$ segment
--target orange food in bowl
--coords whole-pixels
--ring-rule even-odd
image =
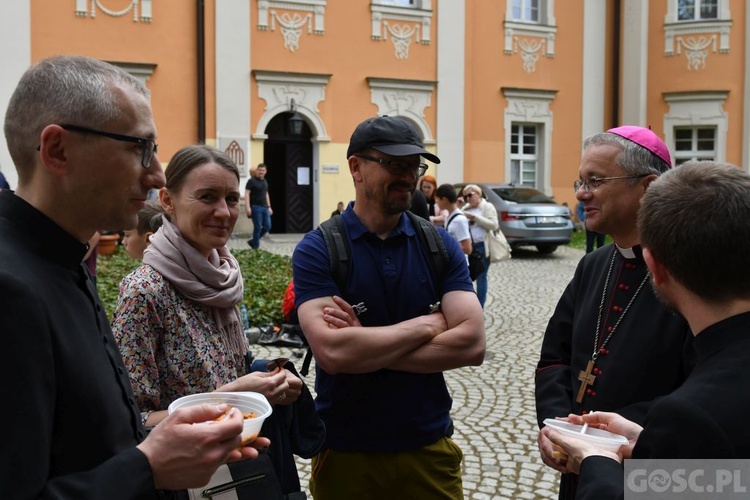
[[[217,422],[220,422],[227,418],[229,414],[233,407],[229,405],[226,410],[220,415],[213,420]],[[257,413],[253,412],[243,413],[243,419],[247,420],[257,418]]]

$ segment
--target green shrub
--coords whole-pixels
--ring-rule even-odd
[[[281,304],[286,287],[292,276],[290,257],[275,254],[260,250],[241,249],[232,251],[240,266],[244,282],[244,302],[248,310],[251,325],[260,325],[270,323],[280,323],[282,319]],[[116,306],[119,292],[119,282],[129,273],[141,264],[129,258],[123,247],[118,246],[113,256],[100,256],[97,260],[97,286],[99,295],[109,318],[111,318]]]
[[[575,231],[572,235],[570,244],[569,245],[570,247],[582,250],[586,249],[586,231]],[[611,237],[608,234],[605,238],[605,244],[611,243],[612,241]]]
[[[571,241],[569,245],[570,247],[585,250],[586,240],[585,231],[574,231],[571,237]]]

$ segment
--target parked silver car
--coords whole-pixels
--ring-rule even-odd
[[[557,203],[551,198],[539,191],[529,187],[500,184],[474,183],[482,189],[484,198],[496,207],[500,228],[512,247],[527,246],[535,246],[540,253],[548,254],[554,252],[558,246],[569,243],[574,229],[569,209]],[[460,197],[463,187],[470,183],[456,183],[455,186]]]

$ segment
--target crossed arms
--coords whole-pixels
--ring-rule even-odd
[[[390,326],[362,327],[350,305],[339,297],[322,297],[303,302],[298,310],[301,325],[316,357],[316,363],[328,373],[366,373],[384,369],[388,369],[419,373],[432,373],[482,363],[485,351],[485,337],[483,313],[475,294],[467,291],[449,291],[442,297],[442,311],[415,317]]]

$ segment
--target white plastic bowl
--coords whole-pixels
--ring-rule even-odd
[[[168,408],[168,414],[172,413],[179,408],[194,406],[204,404],[211,404],[218,405],[223,403],[237,408],[244,414],[252,412],[256,414],[255,418],[244,419],[242,438],[243,445],[256,439],[265,419],[272,414],[272,407],[263,394],[252,392],[213,392],[211,393],[200,393],[182,397],[172,402]]]
[[[623,436],[599,429],[589,427],[582,433],[583,426],[560,420],[550,419],[544,419],[544,424],[560,432],[565,435],[577,438],[592,443],[605,450],[614,452],[618,451],[621,446],[628,444],[628,439]]]

